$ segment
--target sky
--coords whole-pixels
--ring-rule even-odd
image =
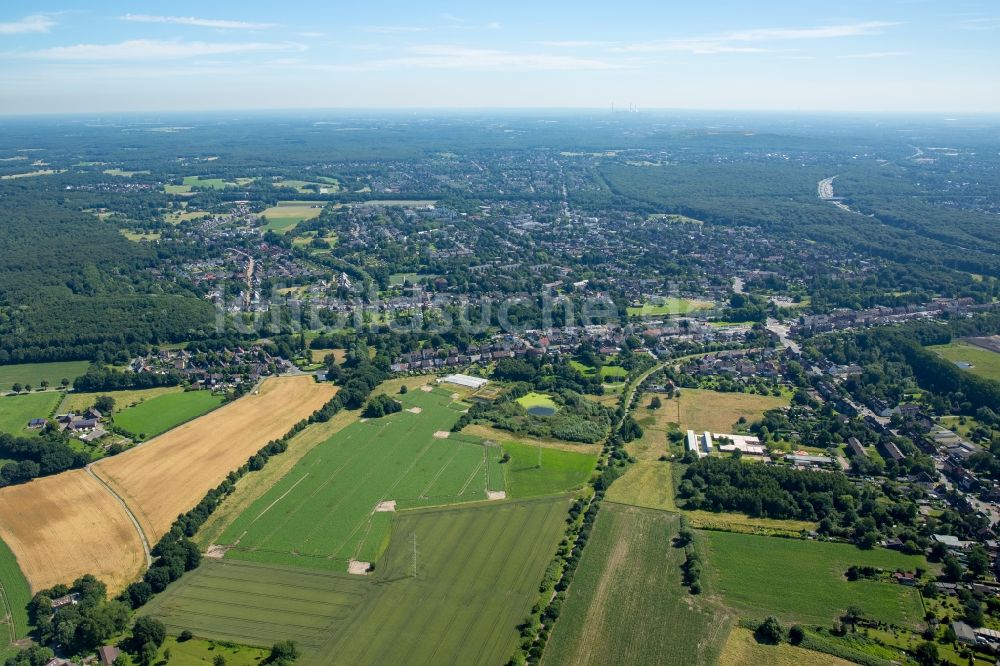
[[[0,114],[282,109],[585,108],[690,109],[979,113],[1000,113],[1000,3],[996,0],[812,0],[592,1],[417,2],[302,0],[286,2],[63,0],[7,0],[0,4]]]

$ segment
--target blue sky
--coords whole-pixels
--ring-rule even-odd
[[[603,107],[633,103],[642,108],[859,111],[1000,112],[1000,4],[994,0],[845,0],[837,2],[747,0],[572,2],[415,2],[300,0],[296,2],[126,2],[105,0],[15,1],[0,5],[0,113],[317,108]]]

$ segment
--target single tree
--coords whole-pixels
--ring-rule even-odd
[[[776,618],[769,616],[759,625],[755,632],[755,636],[758,642],[769,644],[778,644],[784,639],[785,635],[784,629]]]

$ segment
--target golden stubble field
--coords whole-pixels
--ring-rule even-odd
[[[92,465],[90,470],[75,470],[0,490],[0,537],[10,547],[33,590],[43,589],[57,583],[68,583],[84,573],[92,573],[107,583],[112,594],[140,576],[147,564],[140,536],[120,501],[89,472],[96,474],[124,500],[138,521],[150,545],[155,544],[177,516],[195,506],[207,492],[272,439],[276,439],[331,398],[338,390],[331,384],[316,384],[311,376],[266,379],[257,394],[247,396],[170,431],[130,451]]]
[[[331,398],[337,390],[332,384],[317,384],[311,376],[268,379],[256,394],[246,396],[233,403],[180,426],[125,453],[98,462],[91,468],[128,504],[152,545],[166,533],[177,516],[195,506],[207,493],[269,441],[281,437],[298,421],[307,417]]]
[[[137,531],[120,502],[86,471],[81,469],[38,479],[26,484],[11,486],[0,490],[0,537],[9,546],[31,587],[35,591],[60,583],[70,583],[83,573],[91,573],[107,583],[112,590],[117,590],[141,575],[146,563],[143,547]]]

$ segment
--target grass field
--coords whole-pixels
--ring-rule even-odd
[[[208,490],[217,486],[228,473],[242,464],[270,440],[282,436],[298,421],[307,417],[333,396],[336,389],[330,384],[318,384],[310,376],[266,379],[258,393],[245,396],[204,416],[188,422],[142,445],[94,464],[92,469],[122,496],[136,516],[150,542],[156,542],[169,528],[178,515],[196,505]]]
[[[342,363],[346,356],[346,350],[341,348],[331,348],[329,349],[310,349],[310,356],[312,363],[322,363],[327,355],[333,354],[336,363]]]
[[[605,503],[602,507],[560,615],[544,653],[542,663],[547,665],[630,664],[715,664],[734,618],[704,597],[692,597],[680,583],[680,566],[684,557],[683,550],[671,547],[670,542],[679,525],[679,518],[673,514]]]
[[[524,435],[517,435],[517,442],[535,447],[550,448],[579,453],[596,454],[600,452],[601,448],[600,444],[587,444],[577,443],[551,438],[536,438]],[[510,431],[503,430],[480,424],[474,424],[464,427],[462,433],[488,440],[496,441],[501,443],[511,441],[514,436]]]
[[[655,461],[640,461],[630,467],[624,474],[611,485],[607,492],[607,500],[615,502],[648,508],[672,511],[678,511],[674,497],[674,488],[670,463]]]
[[[391,513],[373,511],[381,501],[395,501],[397,510],[409,507],[487,499],[487,490],[502,490],[503,478],[497,448],[483,446],[479,438],[452,434],[446,439],[434,435],[448,431],[460,415],[458,405],[452,405],[451,392],[440,389],[428,392],[417,389],[396,397],[405,410],[387,417],[355,422],[309,452],[290,472],[235,520],[220,537],[221,543],[235,546],[226,556],[242,559],[346,570],[347,560],[375,561],[388,541]]]
[[[72,392],[65,393],[56,413],[66,413],[71,412],[80,413],[93,406],[98,396],[107,395],[115,400],[114,414],[153,398],[182,391],[182,387],[177,386],[173,387],[160,387],[148,389],[84,393]]]
[[[976,346],[963,341],[954,341],[945,345],[930,346],[929,349],[953,363],[966,363],[972,365],[966,370],[982,377],[1000,381],[1000,354]]]
[[[588,480],[596,467],[597,455],[573,452],[533,446],[519,442],[505,441],[502,445],[503,450],[510,455],[510,460],[502,466],[506,482],[508,497],[521,498],[561,493],[577,488]],[[541,467],[538,467],[539,451],[541,458]]]
[[[283,233],[290,231],[300,222],[318,217],[322,211],[322,202],[280,201],[278,205],[264,210],[262,215],[267,221],[265,229]]]
[[[140,574],[146,564],[142,545],[138,533],[120,503],[95,479],[84,470],[73,470],[56,475],[36,479],[31,482],[0,489],[0,537],[9,547],[33,590],[71,581],[85,573],[91,573],[107,583],[112,592],[116,592]]]
[[[3,617],[0,623],[0,654],[3,650],[3,646],[11,642],[25,638],[28,632],[28,619],[26,607],[32,596],[28,583],[20,569],[14,555],[4,542],[0,540],[0,609],[3,613]]]
[[[266,659],[270,651],[264,649],[250,646],[194,639],[186,641],[179,641],[174,637],[168,637],[162,646],[160,652],[161,657],[169,649],[170,657],[168,663],[172,666],[206,666],[212,663],[215,657],[221,655],[225,660],[226,666],[256,666]]]
[[[755,638],[752,631],[736,626],[731,632],[718,662],[719,666],[743,666],[749,664],[768,664],[768,666],[799,666],[806,663],[812,666],[850,666],[851,662],[831,655],[808,650],[785,643],[775,645],[759,644]]]
[[[515,401],[530,412],[533,408],[547,411],[550,410],[552,415],[558,410],[559,406],[549,395],[542,393],[532,391],[521,397]]]
[[[265,647],[278,640],[294,640],[302,647],[317,647],[333,625],[348,621],[371,588],[368,580],[362,577],[278,565],[224,560],[207,560],[195,571],[188,574],[145,607],[142,612],[161,619],[174,636],[187,629],[199,637]]]
[[[714,302],[694,299],[678,298],[666,298],[646,303],[641,306],[632,306],[627,308],[628,315],[634,317],[659,317],[675,315],[687,315],[694,311],[707,309],[714,306]]]
[[[760,418],[764,411],[789,405],[789,398],[742,393],[729,393],[698,389],[685,388],[680,390],[678,397],[663,401],[661,409],[670,420],[679,424],[681,430],[692,429],[699,431],[709,430],[713,432],[724,433],[732,432],[734,426],[740,417],[744,417],[749,422]]]
[[[61,393],[53,391],[38,393],[0,397],[0,431],[21,436],[26,436],[34,432],[26,429],[29,420],[33,418],[48,418],[52,416],[61,398]]]
[[[115,425],[143,438],[153,437],[204,414],[221,405],[224,400],[223,396],[205,390],[173,392],[154,397],[132,407],[128,407],[114,416]]]
[[[721,595],[727,604],[746,617],[757,620],[772,614],[786,623],[800,622],[827,625],[851,606],[858,606],[877,619],[902,626],[915,627],[922,621],[923,612],[918,592],[913,588],[875,581],[848,582],[843,573],[852,565],[869,565],[894,570],[898,567],[909,570],[928,566],[922,557],[905,555],[885,549],[863,551],[849,544],[827,543],[713,531],[698,533],[707,550],[706,572],[711,582],[711,589]]]
[[[39,388],[42,380],[46,380],[54,387],[59,385],[61,379],[65,378],[71,381],[84,374],[90,365],[89,361],[65,361],[67,362],[31,363],[0,366],[0,391],[10,391],[13,384],[30,385],[35,388]]]
[[[319,650],[302,658],[301,666],[328,665],[333,654],[337,663],[359,665],[407,664],[412,666],[450,664],[504,664],[517,643],[516,625],[525,617],[537,595],[538,585],[561,537],[569,502],[565,497],[485,505],[406,512],[398,516],[393,527],[392,543],[372,581],[375,589],[351,624],[334,633]],[[416,540],[418,553],[417,577],[411,577],[413,566],[412,544]]]

